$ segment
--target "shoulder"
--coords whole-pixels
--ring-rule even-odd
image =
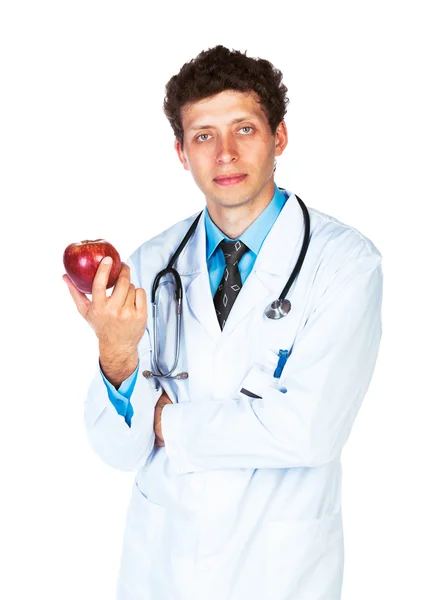
[[[326,254],[330,254],[334,253],[340,257],[345,256],[359,255],[366,256],[375,256],[379,261],[382,257],[380,252],[373,242],[365,235],[356,228],[341,221],[334,217],[313,208],[308,207],[311,224],[311,238],[314,245],[319,247]]]
[[[310,242],[312,249],[323,254],[336,252],[340,254],[358,251],[368,255],[374,255],[381,259],[381,253],[371,240],[356,228],[330,215],[309,206],[305,203],[307,209],[310,217]],[[292,191],[280,188],[290,201],[296,196]]]
[[[370,293],[381,294],[382,280],[382,254],[371,240],[356,228],[313,208],[309,208],[311,227],[311,239],[309,249],[313,259],[312,267],[315,271],[313,283],[316,298],[321,298],[329,288],[338,293],[346,293],[354,288],[361,289],[363,285]]]
[[[202,211],[197,211],[196,213],[176,223],[143,243],[130,255],[129,260],[135,270],[139,280],[142,281],[142,271],[150,268],[150,271],[157,272],[164,268],[196,218]]]
[[[177,248],[178,244],[184,236],[195,219],[202,211],[198,211],[192,215],[176,223],[139,246],[131,256],[143,255],[148,250],[152,251],[157,250],[162,250],[164,254],[169,255]]]
[[[360,286],[374,278],[377,285],[372,287],[380,288],[382,279],[381,254],[377,247],[365,234],[355,227],[310,206],[308,208],[310,219],[310,237],[309,250],[303,266],[312,282],[313,293],[316,299],[321,298],[329,288],[351,290],[351,285]]]

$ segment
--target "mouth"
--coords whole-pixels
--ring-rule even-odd
[[[247,175],[245,174],[233,174],[229,175],[225,175],[219,176],[214,178],[214,182],[218,184],[218,185],[227,186],[233,185],[237,184],[241,182],[245,179]]]

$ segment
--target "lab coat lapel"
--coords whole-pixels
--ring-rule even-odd
[[[278,298],[292,271],[298,257],[304,237],[304,221],[301,209],[294,194],[289,193],[289,197],[263,244],[256,260],[252,271],[245,282],[232,308],[222,333],[223,339],[232,333],[237,325],[250,313],[254,310],[264,311],[267,305]]]
[[[185,291],[186,301],[190,310],[206,331],[217,344],[221,331],[217,318],[211,293],[208,270],[206,260],[206,234],[204,218],[204,210],[195,232],[179,258],[177,270],[181,276]]]

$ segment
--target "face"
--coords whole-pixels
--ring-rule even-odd
[[[176,139],[175,146],[178,155],[185,169],[190,170],[197,185],[206,197],[208,206],[214,205],[224,208],[258,204],[266,206],[273,196],[274,188],[273,176],[274,158],[282,153],[287,144],[287,130],[284,122],[280,123],[274,136],[254,92],[244,93],[233,91],[225,91],[213,96],[186,106],[182,111],[182,121],[184,133],[183,149]]]

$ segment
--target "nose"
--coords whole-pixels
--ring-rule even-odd
[[[238,155],[237,146],[234,139],[232,135],[228,134],[222,134],[219,138],[219,142],[217,146],[217,152],[216,159],[218,163],[223,164],[228,164],[238,159]]]

